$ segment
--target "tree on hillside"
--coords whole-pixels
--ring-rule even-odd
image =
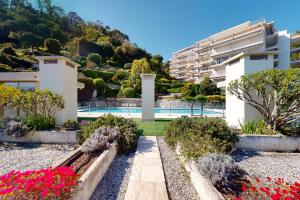
[[[50,38],[46,40],[45,39],[44,45],[46,49],[47,52],[53,54],[60,54],[61,46],[61,45],[59,41],[55,39]]]
[[[144,74],[149,73],[151,72],[150,65],[146,58],[141,58],[143,59],[135,60],[134,59],[131,69],[131,75],[135,77],[139,77],[140,74]]]
[[[101,66],[102,62],[102,58],[99,54],[95,53],[90,53],[87,58],[87,62],[88,60],[89,64],[92,64],[92,67],[97,66]]]
[[[214,82],[208,77],[206,77],[201,83],[200,81],[199,88],[199,93],[206,96],[209,95],[218,95],[220,94],[220,90]]]
[[[286,70],[270,69],[243,76],[239,79],[229,83],[228,90],[229,94],[235,96],[256,109],[262,116],[264,121],[268,128],[274,131],[280,131],[284,133],[291,131],[295,133],[300,132],[300,128],[296,129],[288,130],[286,128],[300,118],[300,69],[295,69],[291,68]]]
[[[160,55],[153,55],[150,60],[150,62],[151,68],[157,72],[161,72],[162,71],[163,61],[163,57]]]
[[[9,0],[0,0],[0,8],[7,8],[9,5]]]

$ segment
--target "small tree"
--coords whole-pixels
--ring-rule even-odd
[[[208,77],[206,77],[199,85],[199,94],[206,95],[204,96],[211,95],[218,95],[220,94],[220,90],[214,82]]]
[[[150,65],[146,58],[141,58],[143,59],[135,60],[134,59],[131,69],[131,75],[137,77],[141,74],[149,73],[151,72]]]
[[[95,53],[90,53],[87,58],[87,61],[93,64],[93,65],[100,66],[101,66],[102,62],[102,58],[99,54]]]
[[[239,99],[245,102],[256,109],[262,116],[265,123],[269,129],[281,131],[290,124],[295,121],[300,117],[300,69],[295,69],[291,68],[286,70],[270,69],[243,76],[238,80],[232,81],[227,89],[230,95],[235,95]]]
[[[194,114],[193,112],[194,108],[194,104],[198,102],[200,103],[201,115],[202,117],[203,115],[204,108],[206,101],[207,103],[206,97],[202,95],[198,95],[194,97],[192,96],[186,96],[182,99],[191,103],[191,116],[195,115]]]
[[[49,38],[45,40],[44,45],[46,49],[47,52],[53,54],[60,54],[61,46],[60,42],[58,40],[50,38]]]
[[[100,78],[96,78],[98,79],[94,79],[94,83],[97,91],[97,96],[99,97],[103,97],[105,93],[106,90],[105,85],[106,85],[104,80]]]
[[[8,104],[13,100],[16,98],[18,98],[21,93],[22,92],[18,89],[14,87],[9,86],[2,84],[0,84],[0,106],[2,106]]]
[[[10,106],[19,108],[27,112],[29,115],[39,117],[50,123],[53,120],[55,113],[64,108],[64,102],[63,97],[57,94],[55,94],[48,90],[34,90],[36,91],[31,91],[23,92],[19,97],[15,98],[11,101],[10,102]]]

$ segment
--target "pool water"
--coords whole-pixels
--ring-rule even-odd
[[[114,107],[112,108],[99,108],[83,109],[78,111],[78,112],[91,113],[110,113],[114,114],[114,113],[118,114],[122,113],[126,114],[127,113],[137,114],[141,114],[142,110],[140,107],[134,108]],[[155,114],[171,114],[190,115],[191,113],[191,109],[173,109],[159,108],[155,108]],[[221,113],[208,110],[204,110],[203,113],[204,115],[217,114],[223,114]],[[194,109],[193,112],[195,115],[199,115],[201,114],[201,110],[199,109]]]

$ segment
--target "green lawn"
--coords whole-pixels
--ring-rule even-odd
[[[143,121],[140,119],[132,119],[138,124],[138,128],[141,135],[150,136],[160,136],[164,135],[165,128],[172,119],[159,119],[152,122],[150,121]],[[88,118],[78,118],[78,121],[87,120],[95,121],[97,118],[90,118],[86,117]]]
[[[171,120],[167,119],[163,119],[152,121],[154,122],[148,121],[143,121],[139,119],[134,119],[134,120],[138,125],[138,129],[139,129],[143,132],[140,134],[147,136],[160,136],[164,135],[165,128]]]

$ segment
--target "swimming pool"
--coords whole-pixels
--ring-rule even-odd
[[[79,109],[78,112],[81,113],[103,114],[107,113],[116,114],[141,114],[142,110],[140,107],[135,108],[115,107],[109,108],[105,107],[107,108],[99,108],[83,109]],[[159,108],[155,108],[154,112],[156,113],[154,114],[177,115],[191,115],[191,109],[175,109]],[[203,113],[205,115],[214,115],[219,114],[217,115],[223,114],[222,112],[218,112],[210,110],[204,110]],[[201,110],[197,108],[193,110],[194,115],[199,115],[201,114]]]

